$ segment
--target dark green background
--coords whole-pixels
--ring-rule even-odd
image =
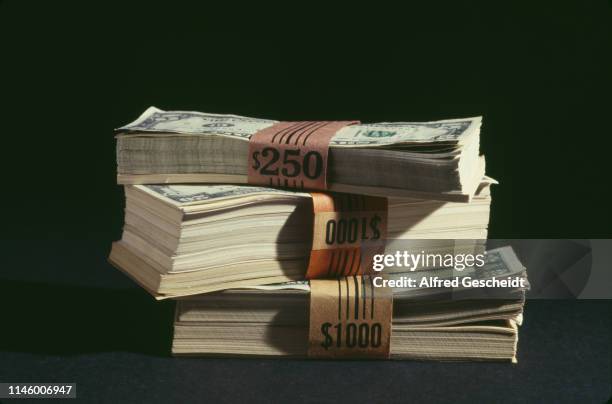
[[[491,237],[604,237],[612,234],[608,197],[611,99],[612,6],[606,1],[544,2],[431,2],[398,9],[378,2],[367,6],[286,2],[275,6],[258,3],[245,8],[238,3],[214,7],[206,3],[127,3],[3,1],[0,5],[2,174],[3,234],[4,239],[85,239],[107,244],[121,235],[123,195],[116,183],[113,129],[134,119],[148,106],[283,119],[360,119],[364,121],[428,120],[484,114],[481,149],[487,157],[488,174],[501,182],[495,189],[490,231]]]

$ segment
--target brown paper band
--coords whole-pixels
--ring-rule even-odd
[[[312,196],[314,213],[313,240],[309,263],[306,274],[306,279],[322,278],[367,274],[372,272],[372,262],[374,255],[384,253],[387,229],[388,204],[386,198],[359,195],[334,193],[330,194],[312,192]]]
[[[356,358],[388,359],[390,352],[393,300],[392,290],[388,288],[380,288],[374,287],[371,276],[357,276],[334,279],[319,279],[310,281],[310,316],[308,356],[312,357],[327,358],[345,357]]]
[[[360,123],[356,121],[302,121],[300,122],[279,122],[252,135],[249,141],[248,162],[248,183],[256,185],[288,187],[298,189],[327,190],[327,171],[329,144],[332,138],[339,130],[348,125]]]

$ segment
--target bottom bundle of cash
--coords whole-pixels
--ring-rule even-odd
[[[516,362],[519,325],[522,321],[526,287],[496,289],[491,296],[473,288],[446,289],[442,290],[434,288],[393,289],[391,329],[389,359],[440,360],[444,361],[463,360],[504,360]],[[309,282],[292,282],[249,289],[236,289],[178,299],[175,318],[172,351],[174,355],[259,356],[285,356],[308,357],[309,337],[309,305],[311,298]],[[486,266],[464,276],[481,279],[503,278],[513,276],[527,279],[524,269],[510,248],[489,251]],[[321,328],[322,338],[320,344],[324,351],[335,344],[336,332],[331,325]],[[429,271],[431,276],[438,271]]]

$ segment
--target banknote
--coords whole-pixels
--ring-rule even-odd
[[[159,195],[169,199],[179,204],[185,204],[213,200],[219,200],[250,195],[263,194],[283,194],[291,196],[297,196],[308,197],[307,194],[266,187],[231,185],[199,185],[162,184],[164,185],[144,185],[142,188],[148,191]]]
[[[387,122],[352,125],[342,129],[331,139],[330,147],[338,147],[381,146],[406,143],[432,143],[445,142],[460,143],[462,139],[480,128],[482,117],[443,120],[432,122]],[[185,111],[164,111],[151,106],[135,121],[116,130],[120,132],[140,132],[188,134],[215,134],[241,138],[247,140],[255,133],[278,122],[273,120],[260,119],[227,114],[228,115]]]

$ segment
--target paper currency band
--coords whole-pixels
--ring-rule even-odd
[[[313,241],[308,265],[306,273],[306,279],[324,278],[367,274],[372,272],[372,263],[374,255],[384,253],[387,230],[388,203],[386,198],[348,194],[311,192],[314,218],[313,223]]]
[[[310,280],[310,304],[308,356],[320,358],[335,358],[340,357],[380,359],[389,359],[392,327],[393,296],[391,288],[379,288],[375,287],[370,276],[352,276],[332,280],[326,279]]]
[[[249,141],[248,162],[248,183],[256,185],[285,187],[297,189],[327,190],[327,172],[329,149],[329,144],[333,136],[345,126],[359,123],[359,121],[299,121],[297,122],[279,122],[252,135]]]

